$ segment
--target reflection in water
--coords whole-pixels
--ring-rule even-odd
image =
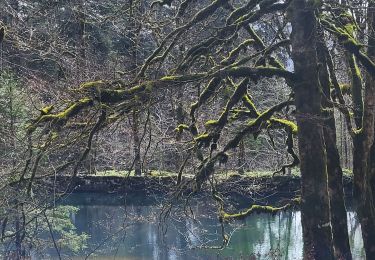
[[[61,253],[74,259],[97,259],[208,259],[268,259],[302,259],[302,230],[300,222],[300,212],[294,211],[280,212],[274,216],[267,214],[252,215],[243,221],[226,225],[226,232],[231,235],[230,243],[224,250],[202,249],[201,246],[213,246],[221,245],[220,225],[216,217],[215,208],[211,206],[204,200],[194,204],[194,212],[197,218],[185,216],[182,209],[176,209],[167,220],[165,236],[161,231],[159,217],[161,206],[156,202],[141,206],[142,198],[133,198],[131,203],[118,203],[112,206],[109,200],[107,204],[102,202],[95,204],[95,198],[87,204],[80,199],[88,194],[80,194],[73,197],[64,203],[79,206],[79,211],[71,215],[71,219],[77,229],[77,233],[85,232],[90,235],[87,247],[84,251],[75,254],[63,249]],[[364,253],[362,243],[360,227],[354,213],[348,212],[349,230],[354,259],[364,259]],[[50,250],[47,259],[50,259],[54,252]],[[34,259],[41,259],[40,255]]]

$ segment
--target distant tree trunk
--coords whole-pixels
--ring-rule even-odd
[[[78,53],[77,58],[78,56],[77,67],[77,72],[80,80],[84,80],[86,75],[85,76],[86,68],[86,41],[85,37],[86,29],[86,21],[85,6],[84,1],[80,0],[78,4],[77,16],[78,28]]]
[[[180,88],[176,90],[177,92],[177,100],[175,100],[176,104],[171,106],[175,109],[174,110],[175,119],[177,123],[177,125],[184,124],[185,120],[185,117],[183,103],[184,92],[182,88]],[[178,172],[180,167],[182,163],[183,151],[182,152],[176,144],[175,150],[176,148],[176,153],[173,154],[174,160],[173,158],[174,168],[175,172]],[[180,141],[182,137],[182,133],[177,133],[176,138],[177,141]]]
[[[138,57],[137,52],[138,54],[139,36],[140,26],[135,17],[135,12],[140,9],[136,5],[141,3],[134,2],[131,0],[129,2],[129,8],[130,12],[129,17],[129,31],[130,29],[129,37],[132,43],[129,51],[131,60],[129,68],[132,73],[136,71],[138,63]],[[133,141],[134,163],[134,167],[135,175],[139,176],[142,174],[141,151],[140,152],[141,147],[139,135],[139,112],[134,111],[132,117],[133,122],[132,129]]]
[[[319,70],[319,79],[322,90],[322,105],[324,109],[323,115],[325,119],[325,122],[323,130],[326,149],[327,159],[328,182],[330,203],[330,210],[333,239],[334,253],[336,259],[352,259],[350,248],[347,221],[347,217],[345,204],[342,178],[343,174],[340,162],[340,158],[336,143],[336,125],[333,106],[331,102],[330,89],[331,82],[329,76],[327,65],[327,58],[328,50],[325,45],[324,41],[317,41],[317,48],[318,60],[320,65]],[[323,29],[319,27],[319,38],[324,39]]]
[[[134,161],[134,167],[135,175],[139,176],[142,174],[141,165],[140,145],[139,132],[139,116],[137,111],[134,111],[133,114],[133,122],[132,127],[133,141]]]
[[[241,140],[239,144],[238,151],[238,161],[237,159],[238,173],[240,174],[244,174],[245,155],[245,147],[244,140]]]
[[[333,252],[332,235],[330,222],[327,168],[322,125],[321,104],[321,99],[318,76],[318,64],[316,50],[316,30],[317,23],[313,8],[307,4],[310,1],[302,0],[295,0],[291,3],[292,45],[292,57],[294,64],[294,68],[297,78],[294,87],[297,114],[298,134],[302,185],[301,198],[301,215],[304,245],[304,259],[333,259]]]

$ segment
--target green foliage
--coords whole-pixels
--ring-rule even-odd
[[[0,127],[0,134],[2,137],[0,140],[0,148],[4,153],[15,152],[17,145],[16,141],[23,135],[24,131],[24,127],[26,123],[27,118],[26,101],[26,94],[22,91],[22,87],[17,78],[12,73],[7,71],[3,71],[0,75],[0,118],[1,122]]]
[[[75,207],[71,206],[59,206],[55,208],[46,212],[46,215],[50,222],[52,227],[52,231],[57,235],[57,244],[62,248],[66,248],[72,250],[73,252],[77,252],[87,248],[87,241],[89,237],[86,233],[78,234],[76,233],[76,229],[74,225],[71,221],[70,216],[71,214],[75,214],[79,209]]]
[[[16,124],[21,123],[26,119],[26,107],[25,105],[26,97],[22,90],[21,86],[18,80],[15,75],[10,72],[5,71],[0,74],[0,115],[4,121],[9,122],[10,120],[14,120]]]
[[[54,248],[54,244],[50,234],[52,234],[57,246],[60,250],[67,250],[76,253],[87,248],[87,243],[90,236],[85,233],[78,234],[75,226],[71,219],[72,215],[77,213],[79,209],[73,206],[57,206],[50,209],[33,209],[26,212],[25,217],[26,222],[31,222],[26,227],[26,233],[32,234],[32,237],[25,237],[24,244],[31,243],[36,246],[37,251],[39,246],[44,250],[44,248]],[[8,228],[5,232],[9,237],[10,242],[14,237],[15,233],[14,229]],[[13,217],[11,214],[7,217]]]

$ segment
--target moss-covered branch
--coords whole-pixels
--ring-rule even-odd
[[[221,220],[224,221],[236,220],[243,219],[249,216],[254,213],[269,213],[274,214],[280,211],[289,210],[287,209],[293,208],[299,205],[300,203],[300,198],[296,198],[294,199],[293,199],[288,203],[280,207],[267,206],[257,205],[253,205],[247,209],[241,212],[232,214],[224,212],[225,211],[221,212]]]
[[[286,101],[281,103],[280,103],[260,114],[255,120],[251,121],[226,144],[223,149],[214,156],[205,159],[200,166],[195,178],[196,182],[195,181],[196,186],[195,188],[199,190],[204,181],[206,181],[214,172],[214,167],[216,162],[220,162],[224,163],[228,160],[228,156],[227,151],[228,151],[237,147],[239,143],[246,135],[259,133],[263,128],[268,127],[269,121],[274,114],[282,109],[287,106],[293,104],[293,101]],[[201,135],[200,135],[196,142],[199,143],[209,144],[213,138],[213,136],[206,133]]]
[[[370,74],[373,77],[375,77],[375,63],[365,54],[361,51],[363,45],[359,43],[348,33],[346,29],[340,28],[335,25],[333,21],[325,19],[321,19],[320,21],[327,31],[328,31],[337,36],[338,39],[344,48],[351,53],[355,55],[355,56],[358,60]]]
[[[272,77],[276,76],[284,78],[290,80],[295,80],[295,74],[284,69],[282,69],[270,66],[262,67],[264,66],[261,66],[257,67],[230,67],[222,69],[212,75],[217,76],[218,76],[222,78],[230,76],[233,77],[249,77],[254,80],[256,80],[262,77]]]
[[[248,28],[250,23],[256,22],[263,16],[272,12],[284,10],[288,5],[288,3],[276,3],[278,0],[264,0],[262,1],[256,0],[250,2],[242,7],[234,10],[228,18],[226,26],[220,29],[215,36],[211,37],[204,41],[190,48],[187,52],[177,70],[175,71],[183,71],[197,56],[209,53],[216,45],[221,44],[227,40],[224,39],[234,34],[242,27]],[[232,50],[228,58],[224,59],[221,64],[224,65],[228,65],[234,61],[239,51],[246,45],[254,43],[257,44],[256,38],[245,42],[236,48]],[[263,7],[257,11],[252,11],[253,9],[258,3]],[[276,60],[272,59],[276,62],[271,63],[273,66],[277,64]],[[276,46],[277,49],[280,46]],[[271,52],[275,49],[270,50]]]
[[[229,113],[233,106],[237,104],[242,98],[245,94],[247,90],[247,86],[249,82],[249,79],[244,79],[244,80],[239,83],[239,84],[235,86],[235,90],[231,97],[229,99],[225,107],[218,120],[211,120],[205,123],[207,129],[210,129],[210,133],[213,137],[213,138],[212,142],[216,143],[218,140],[220,136],[222,129],[224,128],[228,121],[228,117]]]
[[[206,18],[210,16],[218,9],[228,1],[224,0],[215,0],[209,5],[198,12],[189,22],[182,26],[177,28],[168,34],[163,40],[160,44],[158,48],[148,57],[142,66],[136,77],[136,79],[142,78],[150,65],[154,63],[156,58],[156,61],[160,60],[159,55],[163,50],[171,38],[175,43],[183,33],[193,26]],[[162,56],[166,56],[164,53]]]
[[[286,101],[279,104],[278,104],[262,113],[254,120],[249,122],[246,127],[236,134],[234,138],[229,141],[223,150],[223,152],[225,152],[238,146],[239,143],[245,135],[257,133],[258,132],[263,128],[267,126],[267,122],[273,115],[275,113],[287,106],[293,104],[293,101]]]
[[[48,109],[46,108],[42,109],[42,112],[40,116],[31,123],[28,127],[28,133],[31,134],[38,126],[46,123],[51,122],[51,125],[57,126],[55,125],[61,126],[65,124],[69,118],[73,117],[78,114],[81,110],[90,106],[93,104],[93,100],[90,98],[84,98],[74,102],[70,105],[64,110],[60,112],[55,114],[51,114],[52,109]]]
[[[203,91],[200,96],[199,95],[198,101],[191,105],[190,116],[192,118],[192,122],[195,123],[196,120],[195,115],[196,110],[206,102],[213,94],[219,85],[222,79],[221,77],[215,77],[211,79],[207,86]]]
[[[233,10],[231,14],[228,17],[226,23],[229,24],[233,24],[239,17],[243,17],[246,14],[253,10],[260,1],[261,3],[261,0],[251,0],[247,2],[247,3],[240,7]]]
[[[250,39],[248,39],[243,42],[231,51],[230,52],[228,56],[228,57],[221,61],[221,64],[226,66],[234,62],[237,58],[242,50],[245,51],[246,51],[247,47],[255,42],[254,40]]]

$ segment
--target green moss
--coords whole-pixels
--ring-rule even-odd
[[[229,67],[231,68],[225,70],[225,73],[230,76],[239,77],[249,77],[254,80],[258,79],[261,77],[272,77],[276,76],[281,77],[287,79],[294,80],[295,78],[295,74],[284,69],[275,67],[273,66],[257,66],[253,68],[250,68],[245,66],[241,67],[236,66],[232,67]]]
[[[351,85],[349,84],[340,84],[339,86],[342,94],[345,95],[350,95],[351,93]]]
[[[241,50],[246,51],[248,45],[252,44],[256,41],[252,39],[247,39],[229,53],[228,57],[224,59],[221,63],[223,65],[228,65],[236,59],[241,51]]]
[[[202,105],[214,94],[216,89],[219,85],[221,82],[221,78],[217,77],[215,77],[210,80],[210,81],[199,97],[198,101],[192,104],[191,106],[190,115],[192,119],[193,122],[195,122],[195,111]]]
[[[176,132],[181,133],[185,130],[189,130],[190,128],[188,125],[184,124],[179,124],[175,129]]]
[[[284,65],[278,60],[274,57],[270,56],[269,59],[269,64],[274,67],[282,69],[285,69]]]
[[[58,138],[58,133],[55,131],[54,130],[51,134],[51,139],[54,140]]]
[[[205,122],[205,126],[207,127],[214,126],[218,125],[219,121],[217,120],[209,120]]]
[[[357,62],[354,62],[354,71],[353,71],[357,77],[361,80],[363,80],[362,77],[360,69],[358,66]]]
[[[351,29],[348,27],[349,28],[341,27],[337,27],[334,23],[334,21],[327,20],[325,19],[321,19],[322,24],[328,28],[330,32],[336,34],[339,40],[344,46],[348,50],[353,53],[358,53],[362,46],[356,41],[350,33]]]
[[[194,139],[199,142],[200,141],[205,140],[210,138],[210,135],[207,133],[203,133],[205,134],[201,134]]]
[[[256,119],[252,119],[247,122],[247,127],[254,126],[259,120],[258,121],[259,117]]]
[[[339,15],[340,23],[343,24],[343,30],[344,28],[346,32],[353,37],[355,32],[357,28],[355,21],[351,13],[347,12],[343,12]]]
[[[293,134],[297,134],[298,130],[298,126],[293,122],[289,120],[283,119],[273,118],[272,117],[271,122],[275,122],[279,124],[283,125],[287,127],[291,130]]]
[[[80,89],[89,89],[98,87],[102,87],[105,83],[104,81],[100,80],[98,81],[87,82],[80,85]]]
[[[256,110],[255,105],[252,100],[251,100],[249,95],[244,95],[242,99],[245,104],[245,106],[249,108],[250,109]]]
[[[343,45],[350,51],[354,53],[356,53],[360,51],[361,47],[361,45],[360,44],[356,42],[356,40],[350,37],[342,41]]]
[[[146,88],[145,86],[146,91],[151,92],[153,88],[153,82],[151,81],[147,82],[145,84]]]
[[[160,79],[163,81],[175,81],[179,79],[179,77],[177,76],[165,76]]]
[[[27,134],[30,134],[36,130],[36,125],[34,124],[29,124],[26,126],[26,130]]]
[[[66,123],[67,119],[72,117],[79,113],[82,109],[93,104],[93,100],[89,98],[83,98],[68,106],[66,109],[56,114],[47,114],[39,116],[34,122],[27,127],[27,131],[29,135],[30,134],[36,129],[39,124],[47,122],[52,121],[53,124],[58,125],[62,125]]]
[[[212,136],[210,134],[206,133],[202,134],[200,134],[200,135],[194,138],[194,140],[200,145],[198,146],[204,145],[202,146],[208,147],[212,139]]]
[[[354,34],[356,27],[354,24],[348,24],[344,26],[344,27],[346,31],[349,35],[354,36]]]
[[[254,213],[269,213],[274,214],[280,211],[286,210],[300,204],[302,200],[298,197],[293,199],[288,203],[283,206],[279,207],[267,206],[257,205],[253,205],[249,208],[246,210],[239,213],[231,214],[225,213],[223,210],[221,213],[221,219],[225,221],[231,220],[234,219],[242,219]]]
[[[257,110],[255,105],[251,99],[251,97],[247,94],[246,94],[242,97],[242,101],[246,108],[249,109],[250,113],[251,113],[252,117],[256,117],[259,116],[259,112]]]
[[[75,115],[78,110],[92,102],[93,101],[89,98],[83,98],[79,100],[75,103],[70,106],[65,110],[56,115],[56,117],[63,118],[67,118],[70,116]]]
[[[359,128],[361,129],[356,129],[354,130],[354,134],[359,135],[363,133],[363,128]]]
[[[44,107],[40,110],[42,115],[46,115],[50,113],[54,108],[54,107],[55,106],[52,105]]]
[[[353,171],[352,170],[347,168],[344,168],[342,169],[344,176],[351,177],[353,176]]]
[[[207,74],[203,73],[195,73],[197,74],[185,75],[173,75],[165,76],[160,79],[160,81],[178,81],[182,82],[191,81],[197,80],[203,78],[207,76]]]

